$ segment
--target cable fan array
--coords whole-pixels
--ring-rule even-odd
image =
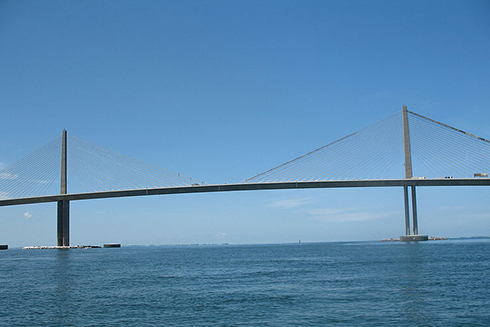
[[[337,180],[394,179],[404,179],[402,111],[338,140],[248,179],[243,183]],[[475,176],[484,176],[490,172],[490,141],[454,128],[415,113],[408,111],[409,131],[414,175],[429,178],[440,178],[444,177],[471,178]]]
[[[403,120],[401,111],[365,128],[246,180],[241,183],[255,183],[303,181],[389,179],[402,179],[404,169]],[[80,193],[105,191],[187,186],[204,183],[160,167],[147,163],[69,135],[68,140],[68,185],[69,193]],[[408,111],[408,120],[414,176],[432,178],[450,177],[459,178],[470,178],[490,174],[490,141],[462,131],[415,113]],[[0,199],[19,198],[58,194],[60,190],[61,158],[61,137],[57,137],[30,154],[8,166],[0,171]]]
[[[449,126],[410,111],[409,120],[412,156],[422,164],[416,166],[418,175],[433,178],[450,177],[465,178],[471,178],[478,174],[482,175],[490,173],[490,142],[484,139]]]
[[[53,185],[57,183],[59,193],[59,181],[61,162],[61,137],[57,137],[33,152],[13,163],[0,171],[0,199],[15,198],[43,195],[49,194]]]
[[[101,191],[120,190],[167,187],[186,186],[196,184],[195,180],[191,178],[151,164],[147,163],[69,135],[68,140],[68,172],[71,184],[76,183],[80,184],[81,190],[88,191]]]
[[[331,143],[246,180],[243,183],[303,181],[365,179],[376,179],[387,178],[393,174],[394,165],[402,154],[402,128],[401,111],[380,121]]]
[[[177,186],[188,186],[194,184],[204,184],[189,177],[144,162],[69,135],[68,140],[68,187],[69,193],[78,193],[119,190],[170,187]],[[0,171],[0,199],[19,198],[59,194],[60,190],[61,158],[61,137],[57,137],[37,150],[5,168]]]

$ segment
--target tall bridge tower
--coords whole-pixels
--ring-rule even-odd
[[[418,232],[417,207],[416,200],[416,188],[415,184],[410,186],[406,185],[403,187],[404,191],[405,226],[405,235],[400,237],[400,241],[423,241],[428,240],[428,235],[419,235]],[[412,179],[413,175],[411,153],[410,135],[407,106],[404,105],[402,110],[403,130],[404,154],[405,175],[405,179]],[[411,235],[410,226],[409,187],[411,188],[412,221],[413,225],[413,235]]]
[[[69,213],[70,213],[68,200],[58,200],[57,219],[57,246],[70,246],[69,233]],[[61,181],[60,194],[67,194],[67,131],[63,129],[62,136],[61,159]]]

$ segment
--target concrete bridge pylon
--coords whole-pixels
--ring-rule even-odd
[[[70,237],[69,230],[69,216],[70,212],[69,207],[69,200],[58,200],[57,221],[57,246],[69,246],[70,242],[69,237]],[[62,136],[61,159],[61,181],[60,194],[67,194],[67,131],[63,129]]]
[[[412,222],[413,224],[413,235],[411,235],[410,228],[410,219],[409,196],[408,186],[403,186],[404,192],[405,222],[405,235],[399,237],[401,241],[423,241],[428,240],[428,235],[419,235],[418,232],[417,206],[416,201],[416,185],[411,185]],[[412,179],[413,177],[411,154],[410,133],[408,119],[408,113],[407,106],[403,105],[402,113],[403,121],[403,131],[404,151],[405,173],[405,179]]]

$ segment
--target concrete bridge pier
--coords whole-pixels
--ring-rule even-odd
[[[428,235],[418,235],[418,218],[417,214],[416,193],[416,186],[404,186],[404,196],[405,218],[405,229],[406,235],[400,236],[400,241],[424,241],[428,240]],[[412,221],[413,231],[413,235],[411,235],[410,226],[410,220],[409,193],[408,188],[411,188]]]
[[[405,218],[405,233],[406,235],[410,235],[410,214],[409,201],[408,186],[404,186],[404,198]]]
[[[418,235],[418,223],[417,214],[416,195],[416,188],[415,186],[411,186],[412,192],[412,213],[413,229],[413,233],[414,235]]]
[[[69,201],[58,201],[57,220],[57,246],[70,246],[69,235]]]

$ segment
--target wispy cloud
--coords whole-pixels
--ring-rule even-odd
[[[346,222],[363,221],[374,220],[389,217],[398,213],[396,212],[373,211],[372,209],[346,209],[324,208],[307,211],[308,213],[316,219],[321,221],[328,222]]]
[[[23,216],[23,217],[27,219],[32,217],[32,214],[29,212],[25,212]]]
[[[289,209],[299,207],[312,202],[312,198],[297,198],[299,199],[294,199],[280,200],[272,202],[269,206],[270,207],[284,209]]]

